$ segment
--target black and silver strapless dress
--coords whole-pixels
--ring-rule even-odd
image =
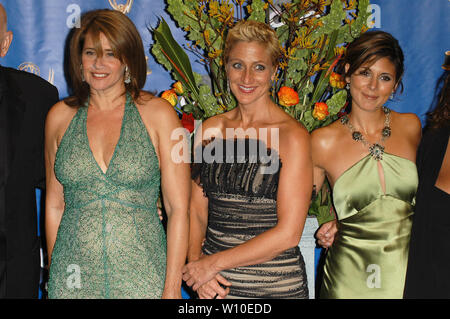
[[[274,156],[274,152],[266,148],[262,142],[251,144],[257,140],[248,139],[220,140],[216,139],[202,148],[204,157],[202,163],[193,164],[192,176],[203,188],[205,194],[208,198],[208,225],[202,253],[209,255],[237,246],[274,227],[277,222],[277,192],[281,162],[278,156]],[[230,269],[220,272],[232,284],[227,298],[308,298],[308,288],[304,261],[299,248],[295,247],[285,251],[273,259],[264,263]],[[245,145],[245,153],[241,151]],[[234,148],[233,152],[229,151]]]

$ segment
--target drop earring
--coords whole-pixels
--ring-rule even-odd
[[[348,82],[345,87],[347,89],[345,90],[350,90],[350,85]]]
[[[125,84],[129,84],[131,82],[131,78],[130,73],[128,67],[128,66],[125,67],[124,82]]]

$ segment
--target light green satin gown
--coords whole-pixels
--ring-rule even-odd
[[[414,163],[406,159],[385,152],[383,158],[379,162],[383,170],[379,171],[378,162],[369,154],[350,167],[337,179],[333,188],[333,199],[339,222],[337,237],[327,253],[324,268],[324,276],[320,294],[320,298],[376,299],[385,298],[402,298],[404,286],[415,197],[418,181],[417,170]],[[384,175],[384,190],[380,177]]]

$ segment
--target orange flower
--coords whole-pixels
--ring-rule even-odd
[[[299,103],[299,97],[297,92],[291,88],[289,87],[284,86],[282,87],[281,87],[277,94],[279,99],[279,104],[285,107],[287,107],[295,105]]]
[[[177,95],[173,89],[169,89],[171,90],[167,90],[162,93],[161,97],[166,100],[173,106],[177,105],[178,101]]]
[[[328,105],[324,102],[316,102],[312,114],[313,117],[318,120],[324,120],[329,114],[328,109]]]
[[[184,92],[183,86],[181,82],[179,81],[174,84],[173,85],[172,89],[174,90],[177,95],[182,95]]]
[[[343,78],[340,74],[333,72],[332,72],[329,79],[331,86],[337,88],[341,89],[345,87],[346,84]]]

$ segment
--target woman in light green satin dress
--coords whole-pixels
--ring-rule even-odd
[[[317,233],[318,243],[327,248],[320,298],[348,298],[355,299],[402,298],[408,254],[410,234],[416,192],[418,181],[415,163],[416,150],[421,136],[421,125],[417,115],[409,113],[401,114],[390,110],[383,106],[400,85],[403,72],[403,54],[397,40],[387,33],[380,31],[371,31],[364,34],[349,45],[344,62],[345,78],[351,98],[351,111],[339,120],[312,133],[312,153],[314,165],[314,182],[317,189],[321,188],[325,178],[329,180],[333,193],[333,201],[338,220],[322,225]]]

